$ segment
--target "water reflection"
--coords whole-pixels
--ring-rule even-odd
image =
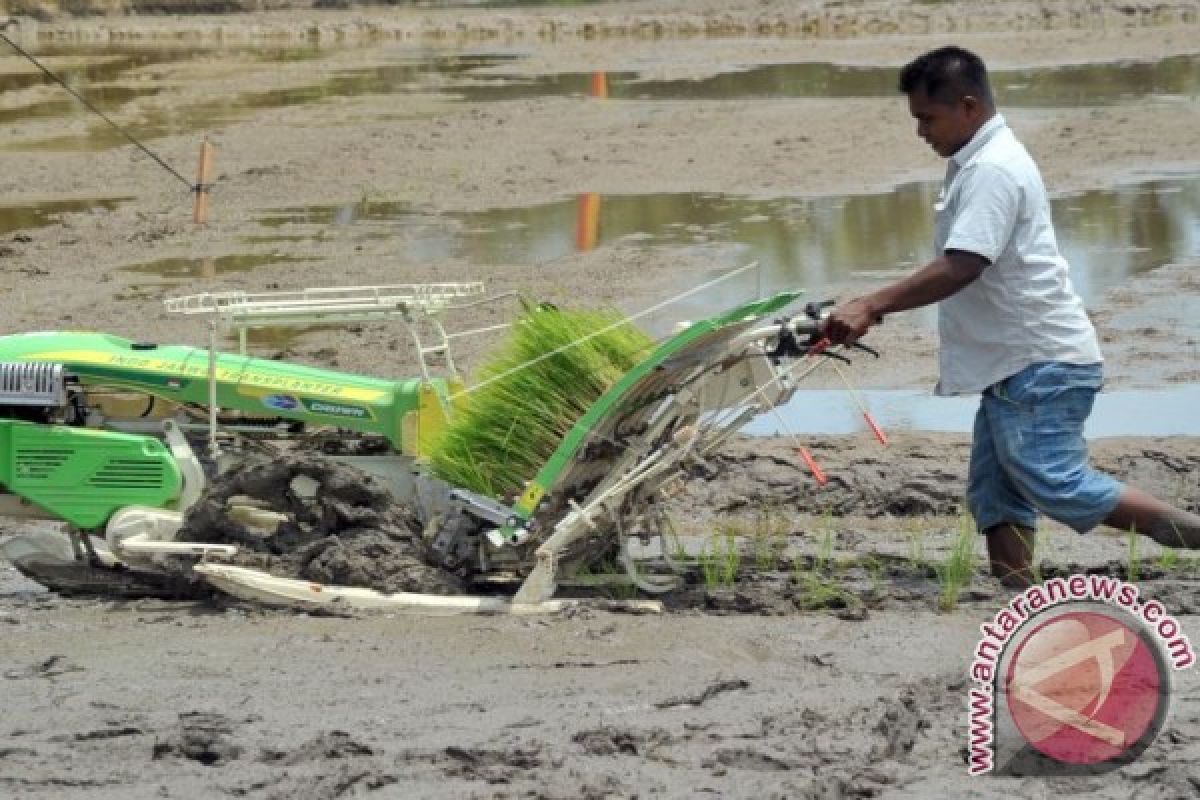
[[[522,98],[573,95],[620,99],[729,99],[765,97],[890,97],[896,95],[897,68],[845,66],[827,63],[797,63],[733,66],[720,73],[699,79],[653,80],[631,71],[548,74],[519,74],[511,71],[519,56],[508,54],[451,53],[389,49],[377,53],[384,64],[365,68],[312,71],[317,78],[310,84],[278,90],[234,93],[215,101],[159,109],[130,124],[130,133],[144,139],[220,126],[247,117],[256,111],[319,103],[326,99],[367,95],[436,92],[472,102],[502,101]],[[1019,107],[1093,106],[1123,102],[1151,95],[1200,96],[1200,56],[1189,55],[1148,62],[1121,62],[993,72],[993,79],[1001,105]],[[133,90],[104,85],[149,64],[183,60],[214,50],[180,48],[104,54],[103,50],[73,50],[85,63],[65,64],[60,71],[70,85],[109,112],[137,97],[161,90],[152,86]],[[96,122],[85,135],[6,143],[7,149],[68,150],[98,150],[126,144],[122,136]],[[264,61],[318,58],[334,51],[314,49],[245,51],[231,50]],[[49,82],[38,73],[0,74],[0,93]],[[73,107],[67,99],[25,107],[28,116],[51,116],[69,112]],[[7,109],[5,119],[16,120],[17,109]],[[497,73],[496,67],[509,67],[507,74]]]
[[[91,104],[105,113],[116,112],[133,100],[158,94],[165,88],[157,84],[130,86],[126,84],[143,76],[135,74],[149,67],[192,60],[215,53],[271,63],[312,59],[324,54],[315,48],[236,48],[144,46],[134,48],[86,46],[47,46],[33,49],[32,54]],[[237,118],[235,113],[258,107],[253,96],[246,98],[249,105],[230,103],[229,99],[182,108],[166,106],[125,127],[138,138],[148,138],[203,129],[230,122]],[[85,106],[47,77],[21,60],[21,72],[0,73],[0,94],[44,85],[53,91],[30,103],[10,105],[0,110],[0,122],[18,122],[87,112]],[[50,138],[37,141],[10,140],[4,143],[6,150],[97,151],[127,144],[128,140],[98,119],[88,116],[89,128],[86,134]],[[311,97],[299,97],[296,102],[309,102]],[[272,107],[269,99],[261,107]]]
[[[0,109],[0,123],[15,123],[33,119],[58,117],[87,110],[84,104],[65,92],[61,92],[59,97],[23,106]],[[80,92],[92,106],[106,112],[110,111],[138,98],[152,96],[158,93],[160,89],[149,87],[134,88],[130,87],[106,86],[90,88]]]
[[[310,262],[316,260],[311,258],[294,257],[275,254],[236,254],[217,257],[195,258],[169,258],[122,267],[123,271],[155,275],[172,282],[193,278],[214,279],[224,274],[251,271],[256,268],[273,264]]]
[[[64,214],[99,210],[110,211],[122,203],[132,199],[127,197],[116,198],[92,198],[54,201],[27,205],[14,205],[0,206],[0,234],[5,234],[20,230],[30,230],[45,226],[57,221]]]
[[[863,274],[880,278],[915,267],[930,258],[936,182],[904,185],[889,193],[835,197],[758,199],[719,194],[587,195],[546,204],[473,213],[425,214],[398,203],[362,203],[323,207],[287,208],[267,213],[258,222],[292,238],[304,225],[320,236],[333,227],[351,225],[396,236],[402,265],[459,258],[482,264],[551,263],[567,254],[604,244],[708,248],[729,266],[754,261],[761,263],[760,275],[745,277],[737,287],[721,286],[698,312],[718,311],[744,296],[798,286],[817,290]],[[1072,266],[1072,281],[1088,302],[1130,276],[1169,262],[1200,255],[1200,178],[1158,181],[1053,198],[1052,208],[1061,247]]]
[[[112,82],[136,70],[149,66],[186,60],[211,51],[199,48],[183,48],[157,47],[124,51],[119,48],[102,48],[90,47],[68,48],[45,47],[32,49],[31,54],[74,89]],[[20,72],[0,73],[0,92],[7,92],[45,85],[52,86],[56,84],[26,61],[14,59],[11,63],[20,66]],[[15,55],[5,44],[0,54],[10,56]]]
[[[898,67],[863,67],[811,62],[737,66],[714,75],[693,79],[658,80],[644,79],[638,72],[576,73],[533,75],[501,75],[478,73],[471,77],[475,83],[450,88],[453,93],[474,102],[538,96],[591,94],[597,73],[606,75],[606,96],[619,99],[692,100],[718,100],[763,97],[892,97],[897,95]],[[1120,62],[992,71],[992,79],[999,104],[1012,107],[1058,107],[1109,105],[1152,95],[1200,96],[1200,56],[1187,55],[1146,62]]]
[[[1088,420],[1086,434],[1091,437],[1200,435],[1200,418],[1193,412],[1200,404],[1200,384],[1167,389],[1114,391],[1098,393],[1092,416]],[[964,433],[970,431],[978,403],[978,397],[945,398],[932,396],[926,392],[905,390],[865,390],[860,393],[876,419],[885,430]],[[744,431],[750,435],[809,434],[835,434],[865,432],[869,429],[847,392],[829,390],[799,391],[779,413],[764,415],[752,421]]]

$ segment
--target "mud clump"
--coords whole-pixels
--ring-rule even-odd
[[[242,748],[232,741],[233,723],[221,714],[204,712],[187,712],[179,714],[179,729],[155,743],[152,755],[153,759],[180,758],[198,762],[207,766],[214,766],[236,760],[242,756]]]
[[[292,766],[332,759],[349,759],[377,755],[374,749],[354,739],[349,733],[337,730],[322,733],[291,751],[265,750],[258,760],[263,763]]]
[[[482,781],[492,784],[510,783],[531,770],[536,770],[544,765],[540,745],[532,745],[528,747],[503,750],[450,746],[428,758],[429,762],[439,768],[448,777]]]
[[[658,728],[644,732],[625,730],[609,726],[579,731],[572,736],[571,741],[579,746],[589,756],[605,756],[628,755],[660,760],[657,751],[676,742],[676,737],[664,730]]]
[[[370,588],[384,593],[409,592],[456,594],[464,590],[458,578],[426,562],[420,523],[411,508],[395,501],[391,494],[369,475],[351,467],[308,456],[250,462],[233,467],[214,480],[208,491],[188,512],[177,538],[183,541],[236,545],[240,550],[231,563],[263,570],[275,575],[334,585]]]

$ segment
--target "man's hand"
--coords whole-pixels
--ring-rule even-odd
[[[825,322],[823,333],[833,344],[851,344],[864,335],[872,324],[878,322],[881,318],[870,296],[855,299],[836,307],[830,314]]]
[[[880,321],[883,315],[917,308],[938,302],[956,293],[980,277],[990,262],[982,256],[961,250],[950,250],[913,274],[868,295],[854,299],[834,309],[827,320],[823,333],[834,344],[851,344],[867,332],[870,326]]]

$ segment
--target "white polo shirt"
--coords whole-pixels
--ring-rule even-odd
[[[1051,361],[1090,365],[1102,361],[1095,331],[1070,280],[1068,264],[1058,250],[1047,196],[1037,165],[997,113],[949,160],[946,177],[936,206],[935,251],[960,250],[978,254],[991,262],[978,279],[939,304],[940,378],[935,393],[941,395],[976,393],[1036,362]]]

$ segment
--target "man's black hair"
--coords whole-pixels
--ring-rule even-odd
[[[970,94],[988,105],[994,105],[986,68],[982,60],[972,52],[956,46],[948,46],[931,51],[920,56],[905,66],[900,73],[899,90],[908,96],[921,91],[931,99],[944,104],[952,104]]]

